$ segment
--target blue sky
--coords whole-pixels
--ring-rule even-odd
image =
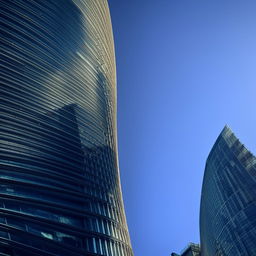
[[[256,117],[255,113],[256,75],[256,2],[243,0],[114,0],[109,0],[115,41],[118,84],[118,134],[120,167],[124,200],[132,244],[136,256],[167,256],[173,251],[179,252],[189,242],[199,242],[199,215],[200,195],[205,162],[208,154],[222,128],[226,123],[252,152],[256,152]]]

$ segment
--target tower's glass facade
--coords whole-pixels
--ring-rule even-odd
[[[189,243],[187,247],[183,250],[182,251],[180,254],[174,253],[171,254],[171,256],[200,256],[200,246],[198,244],[190,243]]]
[[[239,141],[228,127],[225,127],[219,136],[212,149],[207,159],[203,183],[202,191],[200,215],[201,256],[256,256],[256,159]]]
[[[0,4],[0,37],[1,127],[0,207],[0,254],[18,256],[52,255],[67,256],[97,255],[114,256],[132,256],[132,252],[123,205],[118,168],[116,130],[116,85],[115,62],[111,23],[107,0],[2,0]]]

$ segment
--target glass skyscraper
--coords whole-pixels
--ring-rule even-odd
[[[207,159],[206,164],[202,188],[200,212],[200,249],[199,247],[196,255],[205,256],[256,256],[256,157],[248,150],[244,146],[229,128],[225,126],[216,141]],[[187,249],[184,253],[191,252]],[[180,256],[174,253],[173,256]]]
[[[182,251],[180,254],[172,253],[171,256],[200,256],[200,246],[198,244],[190,243],[189,243],[187,247],[183,250]]]
[[[207,159],[202,190],[200,216],[200,229],[201,251],[202,256],[256,256],[256,159],[235,136],[229,128],[225,127],[217,139]]]
[[[0,4],[0,37],[1,125],[0,209],[0,254],[8,256],[55,256],[81,256],[90,255],[121,256],[133,256],[132,252],[123,204],[118,165],[116,127],[116,78],[114,48],[111,22],[107,0],[2,0]]]

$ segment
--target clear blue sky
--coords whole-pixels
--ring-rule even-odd
[[[120,167],[125,206],[133,248],[136,256],[169,256],[172,251],[178,252],[189,242],[199,242],[199,209],[201,188],[205,162],[208,154],[222,128],[226,123],[252,152],[256,152],[256,117],[255,113],[256,85],[256,1],[235,0],[109,0],[114,33],[117,65],[118,87],[118,126]]]

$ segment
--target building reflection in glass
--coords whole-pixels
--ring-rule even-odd
[[[1,13],[0,17],[1,49],[1,83],[1,133],[3,140],[1,146],[0,197],[0,253],[7,255],[80,255],[118,255],[125,256],[133,255],[131,248],[122,199],[118,166],[116,132],[116,81],[114,51],[111,24],[107,2],[103,0],[16,1],[6,0],[0,2]]]

